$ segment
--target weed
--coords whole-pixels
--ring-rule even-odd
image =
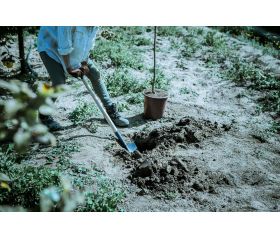
[[[242,60],[236,56],[231,59],[231,62],[228,69],[222,72],[225,78],[233,81],[237,83],[242,85],[246,85],[251,88],[260,91],[262,91],[265,96],[259,99],[259,102],[262,104],[261,109],[263,111],[272,111],[280,114],[280,84],[279,80],[272,74],[266,72],[259,67],[255,64],[251,62],[245,61],[247,60]]]
[[[182,56],[186,58],[189,58],[193,56],[197,51],[200,47],[197,41],[193,36],[189,35],[183,38],[183,48],[181,52]]]
[[[224,47],[226,44],[226,42],[224,38],[220,35],[215,32],[209,31],[206,35],[205,37],[204,44],[210,47],[219,48]]]
[[[84,127],[89,131],[89,132],[93,134],[97,132],[98,126],[98,125],[93,122],[90,122],[90,124]]]
[[[116,211],[117,209],[117,205],[122,201],[125,196],[124,192],[120,187],[116,186],[114,182],[107,178],[101,175],[99,175],[96,179],[94,186],[92,186],[92,190],[88,190],[85,194],[85,201],[84,205],[79,207],[76,211],[90,212],[88,211],[101,212],[109,212]]]
[[[106,82],[107,88],[111,96],[115,97],[118,96],[130,93],[135,93],[140,92],[144,90],[146,86],[144,83],[140,83],[135,79],[133,77],[129,72],[128,69],[121,68],[117,68],[113,73],[106,76]]]
[[[163,71],[159,68],[157,68],[156,71],[155,88],[160,89],[167,90],[168,87],[170,82],[170,79],[167,78]],[[152,74],[154,70],[152,69],[150,69],[150,71]]]
[[[134,93],[136,94],[132,94],[127,100],[128,103],[133,104],[139,104],[143,102],[143,94],[141,93]]]
[[[278,122],[274,121],[271,125],[270,131],[274,133],[278,133],[279,135],[280,131],[280,122]]]
[[[84,123],[87,120],[95,113],[97,112],[97,110],[94,104],[90,104],[85,102],[80,102],[76,108],[70,113],[68,117],[75,125],[78,124]]]
[[[180,94],[188,94],[186,95],[191,94],[194,96],[197,96],[198,94],[192,90],[186,87],[184,87],[180,89]]]
[[[164,195],[167,200],[172,200],[176,199],[179,195],[178,192],[174,191],[173,192],[169,191],[165,191],[164,194]]]
[[[55,163],[57,168],[60,170],[64,170],[69,168],[71,165],[70,160],[72,153],[81,151],[80,150],[80,146],[75,142],[65,142],[59,141],[61,142],[58,142],[57,146],[52,148],[49,150],[45,151],[46,161],[47,164],[53,164]]]
[[[5,189],[0,189],[0,204],[3,205],[18,206],[22,206],[29,209],[38,210],[40,197],[40,192],[45,188],[52,185],[59,186],[59,175],[57,170],[55,170],[41,166],[24,166],[14,163],[13,160],[14,157],[12,152],[3,151],[3,149],[0,149],[0,172],[6,174],[11,179],[10,186],[10,191]]]
[[[125,110],[129,110],[129,105],[128,107],[127,103],[126,103],[122,102],[124,103],[119,103],[118,106],[118,111],[120,112],[124,112]]]
[[[256,65],[251,62],[247,62],[243,60],[242,61],[239,57],[235,56],[232,60],[232,61],[229,67],[225,72],[225,76],[226,78],[235,82],[243,84],[249,81],[261,80],[261,79],[265,77],[263,74],[262,70],[256,67]]]
[[[179,37],[184,36],[183,29],[182,27],[168,26],[160,26],[162,27],[158,27],[158,33],[157,31],[158,36],[162,36],[166,37],[173,36]]]
[[[261,110],[264,111],[271,111],[277,113],[275,114],[280,114],[280,90],[272,90],[274,91],[269,91],[266,95],[258,100],[259,103],[261,103]]]
[[[170,45],[171,49],[180,49],[182,46],[182,40],[177,38],[172,38],[170,41]]]
[[[120,42],[116,42],[105,40],[99,41],[97,41],[96,45],[93,51],[92,52],[92,56],[97,62],[102,63],[106,62],[108,67],[109,66],[118,67],[123,66],[130,67],[138,70],[143,69],[144,65],[142,60],[139,54],[138,54],[129,47],[129,44],[124,43]]]
[[[132,42],[137,46],[150,46],[152,43],[151,39],[143,37],[139,37],[135,38]]]

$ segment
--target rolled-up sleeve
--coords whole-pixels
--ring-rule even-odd
[[[72,39],[72,27],[58,27],[58,51],[60,55],[66,55],[70,54],[73,50]]]

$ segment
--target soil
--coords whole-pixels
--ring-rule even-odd
[[[124,151],[117,151],[115,154],[118,158],[125,159],[125,164],[131,167],[129,179],[141,189],[138,194],[143,195],[149,193],[163,199],[170,198],[170,193],[182,196],[188,196],[197,191],[215,193],[216,185],[234,185],[231,177],[218,172],[213,173],[195,164],[186,156],[177,154],[178,149],[199,148],[201,143],[212,136],[219,136],[222,132],[230,130],[230,126],[218,126],[216,121],[213,125],[210,121],[201,122],[188,118],[184,118],[175,124],[169,127],[163,127],[155,129],[150,132],[142,132],[134,134],[133,138],[139,150],[142,154],[142,159],[135,161],[134,156],[130,156]]]
[[[148,90],[147,89],[144,93],[144,95],[151,98],[155,98],[164,99],[168,98],[168,93],[164,91],[160,90],[158,90],[156,89],[154,94],[152,91]]]
[[[64,141],[75,138],[82,146],[81,151],[73,155],[73,163],[95,166],[112,179],[122,184],[126,191],[126,199],[118,208],[125,211],[280,211],[280,136],[269,131],[272,119],[271,114],[258,112],[257,98],[261,97],[261,93],[250,91],[231,82],[220,78],[218,69],[207,67],[202,59],[202,52],[198,51],[192,59],[181,59],[179,50],[170,48],[170,41],[163,37],[158,37],[159,49],[157,62],[167,76],[171,77],[169,95],[166,112],[163,118],[157,121],[144,120],[143,115],[143,104],[131,105],[124,115],[129,119],[131,124],[130,128],[120,130],[126,140],[133,139],[137,145],[142,157],[130,155],[117,144],[111,130],[100,114],[94,115],[90,121],[98,125],[97,132],[91,133],[86,127],[73,125],[67,116],[78,104],[80,100],[91,102],[91,97],[84,89],[82,83],[70,78],[74,86],[72,91],[62,95],[56,100],[57,111],[54,117],[63,125],[68,126],[66,130],[56,133],[58,139]],[[268,55],[263,55],[260,51],[247,43],[228,37],[229,41],[239,46],[240,55],[246,58],[253,58],[275,73],[279,74],[280,61]],[[46,77],[46,72],[34,48],[30,60],[39,76]],[[146,63],[151,65],[153,60],[152,55],[146,53],[152,50],[146,46],[140,46]],[[126,101],[127,95],[113,99],[120,103]],[[189,94],[180,94],[182,88],[191,89]],[[145,78],[138,71],[134,77]],[[147,33],[152,40],[152,33]]]

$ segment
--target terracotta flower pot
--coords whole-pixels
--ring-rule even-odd
[[[144,117],[148,119],[156,120],[162,118],[166,105],[167,100],[168,98],[168,94],[167,92],[163,90],[155,89],[155,93],[152,93],[152,90],[148,89],[144,91],[144,97],[145,95],[144,102]]]

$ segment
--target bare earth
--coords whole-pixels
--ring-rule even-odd
[[[178,66],[178,52],[169,48],[169,40],[159,38],[160,44],[157,63],[161,65],[164,72],[172,78],[169,89],[169,97],[165,116],[159,121],[150,121],[142,119],[143,105],[132,105],[129,110],[124,113],[131,122],[131,128],[120,130],[127,139],[134,139],[143,155],[142,159],[137,159],[123,151],[116,143],[109,127],[105,122],[100,114],[93,116],[92,121],[96,121],[99,126],[96,133],[92,134],[84,127],[71,127],[72,123],[67,119],[67,114],[74,109],[80,99],[88,101],[93,101],[81,83],[75,83],[72,91],[61,96],[56,103],[58,110],[55,117],[64,125],[71,126],[66,130],[56,134],[59,139],[76,139],[82,146],[81,151],[73,155],[73,161],[78,164],[82,163],[102,170],[111,178],[123,185],[127,195],[125,201],[119,206],[120,210],[129,211],[280,211],[280,146],[279,135],[268,132],[269,125],[272,119],[269,114],[257,112],[256,98],[261,94],[257,92],[250,92],[245,88],[237,86],[232,82],[221,79],[215,70],[207,68],[201,60],[201,56],[198,51],[195,57],[189,60],[183,60],[183,68]],[[269,56],[263,56],[257,49],[232,39],[240,45],[240,52],[244,57],[257,58],[267,67],[276,72],[280,69],[279,61]],[[144,60],[152,64],[152,51],[146,47],[141,47],[147,50]],[[192,91],[188,94],[180,94],[181,87],[186,87]],[[34,50],[31,60],[38,65],[38,56]],[[36,70],[41,74],[46,76],[41,64]],[[125,96],[114,99],[119,102],[124,101]]]

